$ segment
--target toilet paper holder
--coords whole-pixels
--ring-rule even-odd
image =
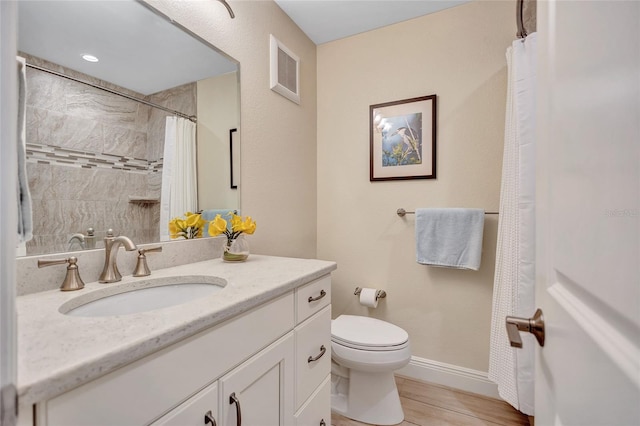
[[[384,290],[377,290],[376,293],[376,300],[380,299],[381,298],[385,298],[387,294],[386,293]],[[354,295],[360,295],[362,290],[360,287],[356,287],[355,292],[354,290]]]

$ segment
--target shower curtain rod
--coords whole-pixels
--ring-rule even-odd
[[[155,104],[115,90],[110,89],[79,79],[45,68],[35,65],[27,63],[26,66],[30,68],[49,73],[53,75],[71,80],[83,84],[108,92],[112,94],[126,98],[130,100],[138,102],[154,108],[156,108],[172,114],[189,120],[193,122],[197,122],[197,116],[192,116]]]
[[[516,14],[517,32],[517,37],[523,39],[527,37],[527,32],[524,26],[523,16],[524,12],[524,0],[517,0]]]

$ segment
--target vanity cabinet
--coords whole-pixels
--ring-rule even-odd
[[[240,413],[243,425],[330,425],[330,276],[326,275],[281,296],[99,378],[37,405],[35,422],[38,426],[117,425],[191,426],[213,424],[235,426]]]

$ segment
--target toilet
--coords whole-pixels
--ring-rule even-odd
[[[405,419],[394,378],[393,372],[407,364],[411,356],[408,335],[402,328],[378,319],[360,316],[342,315],[331,321],[332,344],[332,370],[331,407],[333,412],[357,421],[379,425],[392,425],[400,423]]]

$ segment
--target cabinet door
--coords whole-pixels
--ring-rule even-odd
[[[286,335],[223,377],[219,380],[220,394],[220,424],[226,426],[236,426],[240,424],[239,415],[243,426],[258,426],[262,425],[277,426],[294,425],[294,340],[293,331]]]
[[[213,384],[204,389],[182,404],[152,424],[152,426],[201,426],[205,425],[214,426],[218,420],[218,383],[214,382]]]

